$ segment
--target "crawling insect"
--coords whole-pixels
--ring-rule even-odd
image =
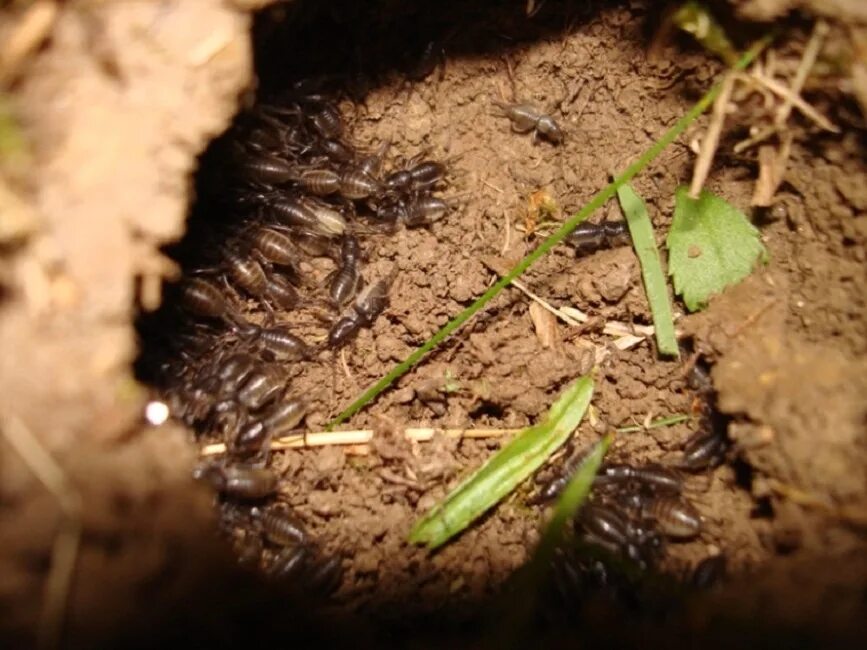
[[[534,138],[541,136],[556,145],[561,143],[564,138],[563,132],[555,120],[532,105],[525,103],[506,103],[492,98],[493,104],[501,110],[504,116],[511,121],[513,131],[520,133],[534,132]]]
[[[591,503],[584,506],[576,523],[584,533],[584,541],[603,547],[610,552],[623,555],[643,567],[652,563],[655,555],[661,547],[662,541],[656,532],[630,519],[628,515],[610,504],[604,505],[596,503]]]
[[[343,127],[342,118],[339,111],[333,104],[325,103],[319,111],[309,116],[309,120],[314,129],[324,138],[331,139],[339,137],[343,131]]]
[[[353,200],[358,200],[367,198],[376,195],[381,189],[380,183],[375,179],[363,171],[355,169],[349,169],[340,174],[338,181],[338,191],[343,198]]]
[[[305,400],[298,398],[282,402],[263,418],[249,423],[240,428],[236,427],[237,432],[231,440],[230,450],[233,455],[243,458],[247,458],[257,455],[265,449],[271,439],[294,429],[306,415],[308,406]]]
[[[284,325],[278,325],[270,327],[258,328],[247,339],[259,345],[274,358],[279,360],[302,359],[309,357],[311,351],[308,345],[299,337],[295,335]]]
[[[632,482],[662,493],[679,494],[683,491],[683,481],[677,472],[669,468],[656,464],[651,464],[640,466],[633,466],[625,464],[607,464],[602,466],[593,483],[594,487],[609,485],[627,486]]]
[[[361,157],[358,162],[356,169],[373,178],[377,178],[382,168],[383,161],[391,143],[387,141],[382,143],[377,150]]]
[[[180,288],[180,302],[184,310],[194,315],[211,319],[222,320],[231,325],[246,325],[246,321],[228,302],[220,288],[211,282],[201,278],[189,278],[183,282]]]
[[[727,560],[725,555],[721,553],[717,555],[711,555],[705,558],[698,563],[693,570],[690,579],[690,583],[693,588],[702,590],[709,589],[717,585],[725,579],[727,571]]]
[[[276,273],[269,273],[266,279],[266,297],[281,309],[290,310],[297,306],[300,300],[296,288],[284,277]]]
[[[675,465],[680,468],[691,471],[698,471],[716,467],[723,462],[728,446],[728,440],[724,431],[718,431],[712,428],[705,430],[701,429],[697,431],[688,439],[684,445],[682,457]]]
[[[683,540],[690,539],[698,535],[702,529],[702,519],[700,514],[690,502],[682,498],[663,495],[659,496],[639,497],[633,501],[638,507],[640,516],[644,519],[652,520],[662,534],[669,538]]]
[[[577,255],[585,255],[606,248],[611,248],[629,244],[631,240],[627,223],[623,221],[603,221],[597,224],[584,221],[579,224],[566,238],[566,242],[574,247]]]
[[[277,490],[277,475],[270,469],[252,467],[244,465],[228,465],[217,463],[205,463],[196,468],[193,473],[193,479],[206,481],[216,490],[228,496],[240,499],[258,500],[270,496]]]
[[[297,171],[287,160],[271,155],[263,155],[259,156],[246,156],[238,162],[238,170],[243,178],[254,184],[264,186],[281,185],[297,178]]]
[[[357,297],[350,311],[336,322],[329,331],[327,341],[328,347],[335,348],[342,346],[363,327],[372,325],[378,316],[384,309],[388,302],[388,293],[393,275],[389,278],[382,279],[364,288]]]
[[[272,508],[262,509],[255,507],[249,510],[253,520],[259,523],[266,539],[271,543],[280,546],[291,546],[307,544],[308,539],[307,533],[301,521],[286,509],[280,508]]]
[[[336,172],[329,169],[310,169],[302,172],[299,178],[299,182],[304,189],[309,192],[318,196],[327,196],[336,193],[341,190],[341,176]]]
[[[265,272],[260,263],[254,259],[242,256],[227,248],[224,255],[226,274],[233,283],[247,293],[256,298],[262,298],[266,295],[268,283]]]
[[[304,582],[305,590],[323,598],[329,596],[339,587],[343,576],[342,559],[340,556],[332,556],[326,560],[317,562],[312,565],[307,567],[302,579]]]
[[[309,553],[306,545],[294,545],[285,547],[275,554],[265,570],[268,577],[273,580],[282,581],[297,577],[303,569],[308,559]]]
[[[237,401],[252,411],[256,411],[268,404],[280,398],[286,387],[285,380],[270,365],[260,364],[256,369],[239,388],[236,395]]]
[[[342,244],[340,258],[340,267],[332,274],[329,289],[330,297],[333,303],[339,307],[345,306],[354,296],[358,289],[361,280],[361,276],[358,267],[362,255],[361,248],[356,238],[352,236],[346,236]]]
[[[247,240],[254,253],[259,257],[260,261],[287,267],[294,269],[297,262],[297,251],[288,235],[273,228],[259,227],[251,230],[246,233]]]

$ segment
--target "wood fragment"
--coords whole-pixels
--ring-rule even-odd
[[[548,349],[560,347],[560,336],[556,316],[550,311],[545,309],[538,302],[531,302],[529,306],[529,314],[534,326],[535,332],[543,348]]]
[[[751,205],[759,207],[768,207],[773,204],[773,199],[784,178],[793,140],[792,133],[787,133],[782,136],[779,148],[769,145],[764,145],[759,148],[758,155],[759,172],[754,189]]]

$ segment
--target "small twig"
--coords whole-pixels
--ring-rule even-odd
[[[271,450],[278,450],[339,445],[366,445],[370,443],[375,435],[375,430],[365,430],[337,431],[328,431],[309,433],[302,432],[288,435],[273,440],[270,445]],[[522,429],[470,429],[408,428],[403,431],[406,438],[418,442],[426,442],[431,440],[437,435],[445,436],[450,438],[473,439],[500,437],[517,433]],[[226,452],[226,445],[222,443],[213,443],[203,447],[200,453],[204,456],[222,454]]]
[[[764,145],[759,148],[758,155],[759,172],[754,189],[751,205],[755,206],[766,207],[770,206],[776,193],[784,178],[794,138],[791,132],[784,132],[780,138],[780,144],[778,148],[768,145]]]
[[[21,420],[14,416],[9,416],[2,431],[8,441],[34,475],[55,498],[63,515],[63,519],[53,545],[50,570],[45,585],[45,593],[38,630],[37,645],[41,648],[58,648],[80,544],[82,503],[80,494],[71,483],[63,470]]]
[[[731,94],[735,77],[729,72],[723,80],[720,92],[714,101],[710,123],[701,144],[701,148],[695,164],[689,195],[692,199],[697,199],[706,180],[718,146],[721,133],[725,118],[726,110]]]
[[[766,140],[779,131],[774,125],[760,130],[752,136],[741,141],[735,144],[732,151],[737,154],[742,152]]]
[[[673,425],[688,420],[690,416],[683,414],[678,414],[657,419],[646,424],[622,427],[616,429],[617,433],[629,433],[636,432]]]
[[[509,249],[511,244],[511,226],[510,219],[508,213],[504,211],[505,231],[504,241],[503,246],[501,250],[501,254],[505,255]]]
[[[786,123],[794,103],[798,99],[805,82],[816,61],[821,48],[822,42],[828,31],[828,25],[820,19],[815,25],[809,41],[805,49],[800,63],[788,93],[779,109],[774,123],[779,127]]]

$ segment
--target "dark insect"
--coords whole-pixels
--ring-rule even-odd
[[[343,131],[342,119],[337,108],[330,104],[324,104],[320,110],[309,117],[310,122],[319,135],[327,139],[333,139],[339,137]]]
[[[328,346],[334,348],[342,346],[364,326],[370,326],[387,305],[389,288],[391,283],[389,279],[381,279],[375,283],[367,286],[358,296],[349,313],[338,320],[332,327],[328,335]]]
[[[254,411],[258,410],[279,398],[286,389],[285,382],[271,366],[265,365],[260,365],[256,369],[238,389],[236,397],[239,403]]]
[[[677,539],[689,539],[698,535],[702,528],[702,520],[700,514],[690,502],[684,499],[670,496],[657,496],[641,499],[641,516],[646,519],[652,519],[661,533],[667,537]]]
[[[361,158],[356,166],[357,170],[371,177],[375,178],[379,176],[385,156],[390,146],[390,142],[384,142],[377,151],[366,155]]]
[[[606,248],[610,248],[629,244],[631,239],[626,221],[603,221],[598,224],[591,223],[586,221],[581,223],[567,236],[565,241],[575,248],[576,254],[581,255],[588,254]]]
[[[343,142],[337,139],[324,139],[319,144],[320,151],[333,161],[340,163],[350,163],[354,157],[354,153],[352,149]]]
[[[724,554],[707,556],[697,564],[693,570],[690,581],[692,586],[696,589],[708,589],[717,585],[725,579],[727,571],[727,561]]]
[[[683,481],[677,472],[661,465],[651,464],[636,467],[625,464],[607,464],[602,466],[594,481],[594,487],[614,484],[626,486],[630,483],[636,483],[656,491],[673,494],[680,494],[683,488]]]
[[[250,510],[253,519],[259,523],[265,537],[270,543],[280,546],[292,546],[307,544],[307,534],[301,521],[287,510],[280,508],[270,508],[264,509],[254,508]]]
[[[254,338],[257,343],[274,358],[279,360],[300,359],[307,358],[311,352],[309,346],[299,337],[291,333],[285,324],[259,329]]]
[[[251,467],[243,465],[224,465],[216,463],[207,463],[195,468],[193,475],[193,479],[206,481],[217,491],[235,498],[249,500],[255,500],[262,499],[271,495],[277,490],[277,476],[271,469]]]
[[[336,172],[326,169],[313,169],[302,172],[299,179],[301,186],[306,190],[317,196],[327,196],[338,192],[341,188],[341,177]]]
[[[686,442],[683,449],[682,458],[676,463],[677,467],[692,471],[698,471],[715,467],[723,462],[728,446],[728,440],[724,432],[709,429],[696,431]]]
[[[214,319],[221,319],[230,324],[245,324],[246,322],[229,304],[220,288],[211,282],[201,278],[189,278],[184,281],[180,288],[180,302],[183,309],[196,316]]]
[[[238,164],[238,170],[242,178],[257,185],[266,186],[281,185],[296,179],[298,175],[296,169],[287,161],[275,156],[265,155],[257,157],[244,157]]]
[[[331,279],[329,290],[331,299],[337,307],[342,307],[354,297],[360,283],[361,278],[358,268],[361,256],[361,249],[357,239],[352,236],[346,236],[342,244],[339,268],[335,271]]]
[[[294,268],[297,261],[297,252],[289,236],[272,228],[256,228],[247,234],[250,245],[263,261],[287,267]]]
[[[379,182],[369,175],[362,171],[354,169],[349,169],[341,174],[338,181],[338,191],[344,198],[352,200],[364,199],[376,195],[381,189]]]
[[[540,136],[555,144],[561,143],[564,138],[563,132],[555,120],[532,105],[524,103],[507,103],[494,99],[493,102],[511,122],[513,131],[521,133],[534,132],[534,137]]]
[[[291,578],[295,578],[301,573],[308,558],[309,553],[305,545],[296,545],[283,548],[273,556],[272,560],[265,570],[269,578],[278,581],[285,581]]]
[[[436,161],[428,160],[417,164],[408,170],[410,178],[410,189],[414,191],[420,191],[429,190],[433,188],[441,181],[445,178],[447,171],[445,165]]]
[[[254,259],[240,256],[233,251],[226,251],[225,259],[226,272],[230,280],[237,286],[255,298],[261,298],[266,295],[268,283],[265,272],[261,265]]]
[[[269,299],[280,308],[287,310],[293,309],[299,302],[299,297],[296,289],[287,279],[277,273],[272,273],[267,276],[266,294]]]
[[[297,427],[304,418],[307,413],[308,405],[307,401],[301,398],[295,398],[282,402],[270,412],[263,422],[266,428],[275,436],[283,435],[291,431]]]

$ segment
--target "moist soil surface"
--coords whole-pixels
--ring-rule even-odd
[[[549,2],[533,20],[525,18],[523,4],[394,8],[376,20],[341,6],[320,11],[280,7],[262,12],[254,29],[262,93],[296,79],[337,72],[350,75],[352,98],[339,102],[352,142],[364,150],[390,141],[390,157],[424,155],[448,161],[451,213],[431,226],[362,236],[367,281],[398,270],[386,311],[344,351],[293,364],[290,394],[312,396],[306,428],[315,431],[495,282],[499,270],[527,254],[553,225],[575,211],[673,124],[709,85],[721,66],[691,41],[675,39],[647,56],[656,11],[639,2],[601,6]],[[818,110],[843,127],[839,135],[820,132],[796,115],[792,153],[776,211],[747,211],[757,170],[754,154],[726,154],[750,125],[752,104],[733,116],[706,188],[746,211],[759,226],[770,260],[744,282],[712,300],[706,311],[690,316],[675,302],[683,338],[706,359],[733,447],[725,465],[687,478],[689,494],[705,519],[703,534],[690,542],[668,544],[663,569],[681,576],[704,557],[721,552],[727,556],[732,583],[720,597],[729,616],[746,619],[759,601],[768,619],[810,628],[826,610],[777,600],[791,597],[793,576],[826,575],[811,591],[839,595],[840,635],[857,620],[867,568],[850,558],[862,551],[867,502],[865,240],[867,236],[867,191],[863,134],[850,126],[855,105],[826,88],[804,95]],[[431,442],[408,442],[401,433],[405,427],[518,429],[541,419],[563,387],[598,364],[591,414],[575,434],[573,448],[589,446],[606,432],[674,414],[694,415],[697,396],[687,385],[691,354],[674,361],[660,358],[651,339],[621,351],[601,329],[607,321],[651,325],[637,259],[629,246],[579,256],[560,245],[520,279],[529,291],[556,307],[576,307],[591,317],[581,328],[558,322],[542,336],[536,332],[527,293],[510,286],[465,326],[351,421],[348,428],[376,430],[374,441],[365,449],[336,447],[276,452],[272,461],[282,477],[278,500],[292,506],[327,553],[343,556],[344,576],[328,610],[392,624],[413,614],[472,620],[473,614],[531,554],[547,512],[533,502],[532,481],[446,547],[433,554],[405,542],[412,523],[507,440],[436,437]],[[705,116],[632,182],[647,204],[660,245],[671,222],[675,189],[690,179],[695,157],[689,146],[707,125]],[[619,462],[671,462],[697,425],[694,417],[676,425],[619,433],[608,456]],[[530,102],[550,112],[566,133],[562,145],[514,132],[493,105],[493,100]],[[775,49],[779,60],[798,62],[810,29],[794,20]],[[534,223],[529,214],[530,197],[544,190],[559,206],[551,221]],[[278,315],[314,341],[326,331],[300,312]],[[442,44],[446,55],[430,72],[421,51],[428,38]],[[718,605],[705,606],[689,622],[709,630]],[[334,267],[320,259],[303,269],[320,282]],[[186,451],[166,461],[182,476],[192,464]],[[591,219],[622,218],[613,201]],[[415,25],[428,36],[410,39],[408,25]],[[118,455],[144,443],[124,441]],[[563,458],[556,458],[541,474],[552,474]],[[121,538],[140,531],[106,531]],[[108,542],[85,536],[84,546]]]

